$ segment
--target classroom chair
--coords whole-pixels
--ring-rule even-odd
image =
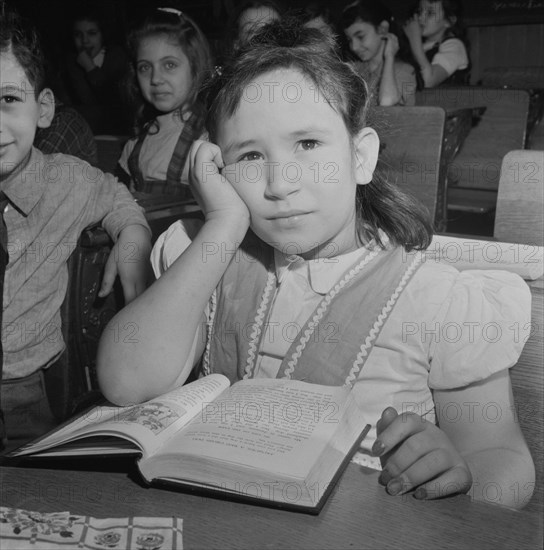
[[[526,503],[526,488],[513,486],[508,489],[517,491],[523,504],[527,504],[523,510],[544,512],[544,322],[543,289],[539,288],[532,291],[532,319],[530,336],[522,352],[519,362],[510,370],[510,374],[515,402],[515,411],[522,430],[535,464],[536,476],[536,481],[534,493],[530,501]],[[512,325],[511,329],[516,331],[516,326]]]
[[[408,107],[375,107],[369,124],[377,130],[382,147],[377,168],[377,176],[394,183],[417,199],[426,207],[437,231],[445,229],[445,195],[446,168],[441,159],[445,124],[445,111],[438,107]]]
[[[100,334],[107,323],[123,304],[123,295],[120,285],[116,284],[113,293],[103,300],[96,300],[104,269],[112,244],[106,232],[97,224],[84,230],[68,262],[69,278],[67,292],[61,310],[62,332],[66,345],[65,350],[55,365],[45,371],[45,381],[49,395],[53,396],[51,400],[52,411],[59,420],[63,420],[101,398],[94,370],[94,363]],[[95,140],[97,147],[97,167],[104,172],[114,173],[127,136],[96,135]]]
[[[95,140],[97,147],[97,152],[98,162],[97,167],[104,172],[110,173],[114,173],[116,169],[118,161],[121,155],[124,146],[129,136],[117,135],[95,135]]]
[[[527,148],[542,149],[542,137],[543,133],[541,121],[544,114],[544,66],[532,66],[510,67],[506,66],[494,67],[489,67],[483,70],[481,82],[483,86],[494,87],[514,88],[527,90],[529,94],[529,109],[527,127]]]
[[[544,150],[544,120],[541,119],[534,127],[528,139],[527,148],[535,150]],[[544,89],[543,94],[544,96]]]
[[[494,230],[494,236],[497,240],[502,241],[529,245],[544,246],[544,151],[528,150],[514,150],[506,154],[502,162],[499,185]]]
[[[85,229],[82,233],[68,263],[69,278],[67,292],[61,310],[62,332],[66,345],[65,352],[54,366],[46,370],[45,380],[52,405],[53,412],[59,420],[64,420],[102,398],[98,385],[96,373],[96,355],[101,334],[116,312],[124,306],[124,298],[119,279],[115,283],[113,292],[105,298],[97,298],[102,279],[104,267],[113,245],[108,235],[98,223]],[[182,218],[190,224],[196,224],[203,217],[196,203],[167,197],[152,197],[139,200],[152,231],[153,241],[174,222]],[[138,325],[129,323],[122,326],[115,325],[110,328],[120,341],[129,342],[138,338]]]
[[[486,108],[480,119],[467,136],[454,160],[449,165],[447,171],[448,186],[447,209],[478,214],[485,214],[495,210],[501,163],[505,154],[512,150],[525,148],[529,106],[529,94],[527,90],[483,87],[479,86],[460,86],[458,87],[441,87],[422,90],[416,93],[416,105],[441,106],[447,110],[465,108]]]
[[[544,151],[524,150],[514,150],[506,154],[502,163],[495,220],[494,237],[499,241],[521,243],[525,249],[529,246],[544,246]],[[532,312],[531,333],[517,365],[510,370],[517,415],[522,429],[535,463],[536,473],[536,483],[534,495],[525,509],[544,512],[544,336],[544,321],[543,288],[537,288],[532,290]],[[519,488],[522,496],[524,488]],[[517,330],[514,324],[511,330]]]

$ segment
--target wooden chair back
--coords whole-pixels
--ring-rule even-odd
[[[121,155],[124,145],[128,138],[127,136],[115,135],[96,135],[95,140],[97,147],[97,152],[98,162],[97,167],[104,172],[110,173],[114,173],[116,169],[118,161]]]
[[[426,208],[437,229],[443,228],[445,221],[445,167],[441,162],[445,120],[445,110],[437,107],[402,107],[375,107],[373,124],[378,133],[382,146],[377,169],[379,175],[396,184],[421,202]]]
[[[62,332],[66,347],[60,359],[51,367],[45,370],[45,378],[54,414],[63,421],[92,403],[101,398],[96,372],[96,355],[100,337],[106,325],[124,304],[123,290],[117,278],[112,293],[103,299],[98,297],[105,265],[112,249],[113,243],[103,228],[96,224],[85,229],[80,236],[77,245],[68,262],[68,289],[61,308]],[[174,222],[181,219],[194,227],[203,217],[197,204],[185,203],[170,197],[139,200],[152,231],[153,241]],[[138,327],[129,323],[122,327],[112,327],[119,339],[127,343],[137,337]]]
[[[544,114],[544,66],[534,66],[511,67],[507,66],[491,67],[486,68],[483,72],[481,81],[483,86],[488,86],[523,89],[528,91],[529,95],[529,110],[527,126],[527,137],[529,144],[529,148],[542,149],[542,125],[538,128],[539,121],[541,121]]]
[[[544,321],[544,297],[543,280],[538,280],[532,289],[532,314],[531,333],[518,362],[510,371],[517,417],[535,463],[536,475],[536,483],[533,496],[525,508],[527,510],[536,510],[542,514],[544,510]],[[518,491],[521,499],[526,498],[527,488],[521,487],[512,487],[511,491]]]
[[[506,154],[503,160],[500,175],[494,230],[494,237],[500,241],[519,243],[529,245],[544,246],[544,151],[532,150],[514,150]]]

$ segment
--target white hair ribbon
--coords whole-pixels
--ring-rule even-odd
[[[160,7],[156,9],[159,11],[175,14],[179,17],[182,17],[183,15],[182,11],[178,10],[174,8],[164,7]]]

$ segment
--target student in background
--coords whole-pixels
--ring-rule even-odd
[[[315,28],[335,33],[335,27],[331,9],[327,2],[309,2],[303,7],[298,16],[305,26],[311,28]]]
[[[49,48],[43,47],[45,62],[45,80],[44,87],[52,90],[54,95],[55,111],[53,119],[48,127],[38,127],[33,145],[45,154],[60,153],[75,156],[90,163],[91,165],[96,166],[98,161],[97,152],[97,145],[91,127],[83,116],[73,107],[66,103],[67,98],[61,77],[61,65],[59,61],[58,52],[54,51],[50,44]],[[39,40],[45,45],[45,41]]]
[[[222,47],[217,48],[215,55],[217,65],[216,69],[219,73],[223,64],[258,31],[265,25],[273,21],[279,20],[283,16],[284,10],[282,4],[273,0],[244,0],[237,8],[232,11],[225,26],[222,41]]]
[[[412,491],[419,500],[468,491],[476,500],[486,500],[486,483],[499,484],[503,505],[520,507],[532,491],[535,469],[515,415],[508,369],[518,360],[524,341],[506,328],[515,322],[529,330],[531,291],[518,275],[502,272],[458,271],[452,266],[425,260],[423,252],[431,240],[431,226],[421,207],[392,184],[374,177],[379,145],[375,130],[365,126],[369,95],[364,80],[336,55],[334,38],[312,28],[290,27],[283,19],[256,36],[225,69],[207,92],[209,141],[196,141],[191,151],[191,184],[205,214],[205,223],[191,243],[177,223],[155,244],[152,261],[159,279],[112,319],[112,327],[135,322],[140,330],[137,344],[125,344],[105,329],[100,344],[97,364],[100,384],[108,400],[123,404],[147,400],[183,384],[196,364],[201,375],[220,371],[232,381],[244,378],[292,378],[322,385],[350,385],[367,420],[376,426],[362,445],[372,445],[374,460],[382,459],[381,481],[392,496]],[[490,321],[504,329],[499,342],[475,336],[469,329],[456,339],[429,338],[425,326],[483,327]],[[500,423],[468,411],[465,403],[491,403],[501,411]],[[510,488],[515,482],[528,491],[520,501]],[[453,405],[464,414],[453,417],[441,412]]]
[[[241,4],[234,14],[232,22],[229,26],[231,34],[230,41],[230,49],[235,51],[241,47],[248,41],[265,25],[269,23],[280,19],[284,10],[281,4],[273,0],[249,0]]]
[[[376,104],[384,106],[403,105],[415,105],[416,80],[415,69],[411,64],[401,60],[399,49],[399,36],[395,32],[395,24],[391,12],[376,0],[369,2],[361,0],[350,5],[342,12],[340,20],[340,27],[345,34],[350,49],[358,59],[354,64],[370,86],[372,95]]]
[[[83,10],[72,18],[71,29],[74,50],[65,61],[64,76],[66,90],[71,100],[71,104],[76,107],[89,123],[94,134],[126,134],[128,130],[127,118],[121,98],[121,84],[128,69],[128,58],[124,49],[108,40],[104,22],[100,13],[94,10]]]
[[[191,143],[202,136],[204,129],[204,110],[197,100],[197,94],[202,82],[212,74],[212,64],[210,50],[206,38],[193,20],[181,11],[171,8],[159,8],[151,11],[142,23],[129,33],[129,44],[132,66],[132,80],[130,84],[130,94],[134,99],[136,115],[136,137],[128,141],[124,148],[119,161],[120,168],[119,177],[129,183],[131,190],[160,194],[178,194],[188,192],[188,187],[180,183],[188,179],[184,172],[188,153]]]
[[[461,0],[420,0],[417,12],[404,26],[404,31],[408,39],[414,58],[419,66],[420,73],[425,87],[433,87],[443,84],[468,84],[469,68],[469,59],[465,42],[461,18]]]
[[[3,219],[3,247],[8,259],[3,279],[2,338],[2,367],[0,404],[5,416],[5,428],[0,414],[0,449],[6,437],[20,441],[41,435],[60,420],[53,417],[45,387],[45,371],[55,365],[65,348],[60,310],[66,294],[68,281],[67,262],[84,228],[100,221],[115,243],[107,263],[98,297],[109,294],[118,273],[127,304],[146,288],[149,272],[150,230],[143,214],[126,187],[109,174],[105,174],[74,157],[59,154],[45,155],[32,146],[37,128],[46,128],[53,118],[55,106],[52,91],[44,86],[44,63],[36,33],[15,13],[7,12],[3,17],[0,34],[0,196]]]

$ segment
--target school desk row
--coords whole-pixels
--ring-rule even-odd
[[[445,109],[474,108],[485,107],[485,111],[466,135],[454,158],[446,162],[447,202],[448,209],[476,213],[492,212],[496,206],[502,160],[509,151],[522,149],[526,147],[531,92],[523,89],[474,87],[443,88],[429,89],[417,93],[416,103],[421,106],[439,106]]]
[[[537,118],[542,116],[543,92],[509,88],[491,88],[471,86],[427,89],[416,94],[416,108],[382,108],[383,118],[387,123],[382,139],[386,145],[382,155],[390,168],[388,174],[419,196],[434,215],[435,225],[438,231],[446,230],[447,210],[477,213],[491,213],[496,209],[502,162],[508,151],[526,149],[528,128],[539,127]],[[437,107],[445,110],[443,136],[440,138],[440,116],[434,111]],[[531,98],[538,100],[539,104],[531,110]],[[388,157],[389,140],[391,143],[391,156]],[[535,113],[529,123],[529,113]]]

